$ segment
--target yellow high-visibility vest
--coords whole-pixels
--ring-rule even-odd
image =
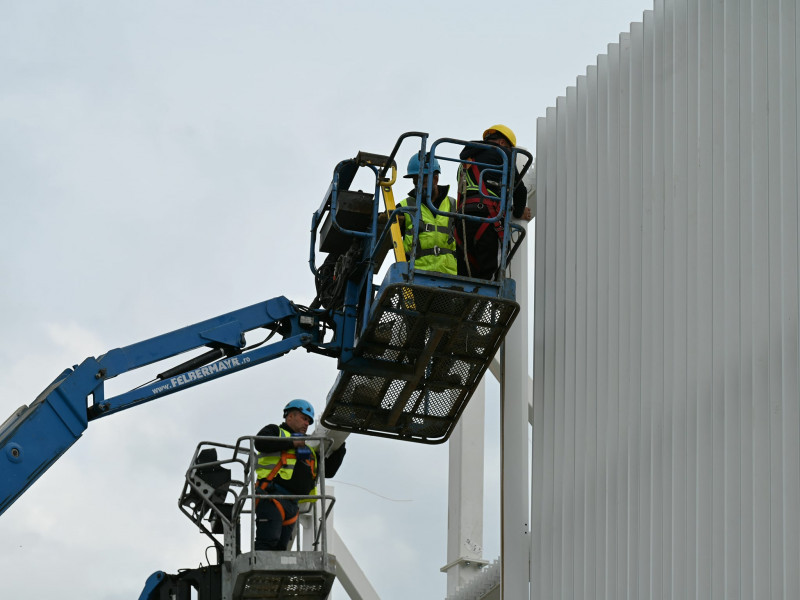
[[[256,472],[257,479],[271,481],[277,476],[287,481],[291,479],[297,459],[296,451],[293,447],[292,449],[279,452],[261,453],[258,454],[258,466]],[[316,452],[313,447],[308,446],[311,453],[311,466],[312,474],[316,479],[318,462]],[[279,427],[280,437],[291,437],[291,434],[282,428]],[[316,485],[308,495],[317,495],[318,493]],[[299,502],[312,502],[317,500],[308,499],[304,499]]]
[[[453,219],[445,215],[434,215],[425,203],[421,203],[420,228],[415,256],[415,268],[417,269],[457,275],[456,245],[453,233]],[[404,248],[407,254],[411,253],[413,241],[413,214],[405,213],[405,235],[403,240]],[[438,210],[445,212],[451,212],[456,202],[448,196],[442,200]],[[416,198],[409,197],[399,203],[400,206],[416,206]]]

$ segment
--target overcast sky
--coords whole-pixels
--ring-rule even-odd
[[[400,133],[419,129],[436,137],[474,138],[493,123],[505,123],[515,131],[520,144],[535,150],[536,121],[595,59],[652,5],[645,0],[425,1],[138,1],[0,0],[0,327],[0,420],[34,399],[62,370],[92,356],[282,294],[301,305],[311,303],[315,290],[308,264],[310,218],[322,200],[336,163],[362,150],[388,154]],[[335,361],[298,351],[289,356],[92,423],[82,439],[0,518],[0,575],[3,598],[136,599],[150,573],[196,567],[205,560],[206,540],[176,508],[184,474],[196,445],[203,440],[232,441],[280,419],[282,405],[296,396],[310,399],[319,411],[336,376]],[[351,435],[347,458],[336,479],[336,528],[382,599],[444,598],[447,513],[447,444],[432,446]],[[491,382],[487,404],[485,559],[499,556],[497,385]]]

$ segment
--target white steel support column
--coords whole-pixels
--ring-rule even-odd
[[[511,266],[511,277],[517,281],[516,296],[521,308],[519,316],[509,332],[501,351],[502,355],[503,377],[501,381],[501,478],[501,512],[502,548],[501,595],[502,600],[520,600],[529,598],[529,556],[530,550],[528,490],[529,484],[528,451],[528,329],[528,263],[526,238],[519,249]]]
[[[336,558],[337,570],[337,578],[347,594],[350,600],[379,600],[379,596],[338,534],[335,529],[330,529],[329,550]]]
[[[336,557],[336,577],[346,592],[350,600],[379,600],[377,593],[337,532],[334,527],[334,518],[335,510],[332,510],[327,519],[327,551]],[[334,486],[326,484],[326,494],[335,497]],[[309,541],[307,546],[303,546],[303,550],[313,550]],[[333,600],[333,592],[326,599]]]
[[[314,535],[314,510],[310,512],[300,514],[298,520],[300,527],[296,528],[296,532],[299,536],[300,540],[299,550],[304,551],[313,551]],[[329,530],[332,530],[332,523],[328,523]]]
[[[449,442],[449,471],[447,564],[439,570],[447,574],[447,594],[451,595],[462,585],[477,574],[488,561],[483,560],[483,534],[485,391],[485,380],[481,380],[452,435]]]

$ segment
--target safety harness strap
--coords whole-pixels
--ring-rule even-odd
[[[299,512],[289,519],[286,518],[285,510],[283,506],[279,500],[275,498],[271,498],[272,502],[274,503],[278,510],[282,520],[282,525],[285,526],[291,525],[297,521],[299,514]]]
[[[438,246],[435,246],[428,249],[418,249],[416,253],[416,257],[419,258],[434,255],[432,256],[449,255],[455,255],[455,251],[447,248],[443,248]]]
[[[442,226],[436,225],[429,223],[420,223],[420,232],[434,232],[446,234],[450,234],[451,226]]]
[[[463,207],[470,206],[475,206],[481,211],[485,206],[488,210],[488,218],[494,218],[499,212],[499,202],[495,201],[490,201],[484,198],[474,198],[466,198],[462,205]],[[480,225],[474,237],[474,241],[478,241],[482,236],[488,227],[493,226],[500,238],[504,238],[504,229],[501,219],[493,223],[485,222]],[[467,213],[471,211],[464,210],[463,212]]]
[[[278,461],[266,478],[265,478],[267,482],[271,482],[275,477],[281,469],[281,468],[287,464],[289,456],[289,452],[282,452]]]
[[[428,256],[455,255],[455,251],[450,249],[437,246],[426,248],[422,248],[422,233],[439,233],[449,236],[448,244],[454,240],[454,220],[452,216],[448,216],[447,225],[438,225],[421,221],[419,225],[419,230],[420,234],[417,238],[417,244],[415,254],[416,259]],[[406,236],[413,235],[413,224],[409,217]],[[412,196],[406,199],[406,204],[413,207],[416,206],[416,198]],[[448,202],[448,209],[452,209]]]
[[[291,525],[297,521],[299,513],[293,517],[287,520],[285,510],[283,506],[278,499],[274,498],[269,498],[275,505],[280,514],[283,526]],[[263,491],[266,492],[269,486],[269,482],[266,480],[262,480],[258,487]],[[261,499],[262,498],[256,498],[256,507]]]
[[[433,232],[451,235],[454,223],[453,216],[448,217],[447,225],[436,225],[422,221],[420,224],[420,233],[429,232]],[[416,198],[410,195],[405,201],[407,206],[412,207],[416,207]],[[407,230],[413,230],[413,223],[410,215],[408,215],[408,223],[406,227]],[[431,215],[435,218],[437,216]]]
[[[482,210],[485,207],[490,218],[497,216],[500,211],[500,202],[493,192],[489,191],[484,180],[481,189],[482,196],[465,197],[462,207],[477,205],[478,210]],[[471,187],[476,190],[478,189],[477,181],[480,181],[480,172],[476,164],[469,164],[465,170],[467,177],[467,190]],[[474,239],[477,242],[483,235],[489,226],[493,225],[498,235],[502,239],[504,236],[504,228],[502,222],[499,220],[493,223],[482,223],[476,232]]]

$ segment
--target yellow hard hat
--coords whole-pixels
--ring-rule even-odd
[[[502,124],[498,124],[491,127],[485,130],[483,134],[484,141],[490,134],[495,133],[499,133],[503,135],[510,142],[512,146],[516,146],[516,137],[513,131],[508,127]]]

